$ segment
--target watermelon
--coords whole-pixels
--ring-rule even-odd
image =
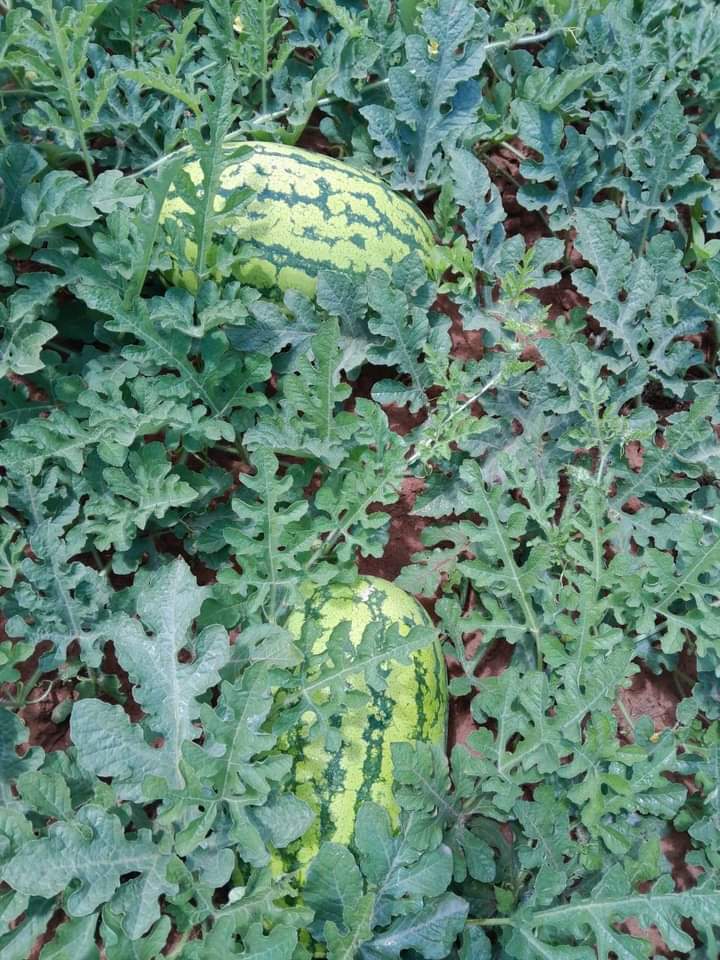
[[[256,192],[229,220],[240,239],[239,257],[233,268],[233,277],[258,288],[294,288],[312,297],[319,269],[326,268],[357,275],[376,267],[387,271],[414,250],[426,255],[434,244],[428,221],[409,200],[393,191],[377,176],[332,158],[287,145],[260,142],[248,144],[252,150],[227,165],[221,175],[219,192],[214,201],[214,210],[220,211],[231,192],[246,185]],[[169,223],[178,211],[190,212],[190,206],[172,186],[161,212],[161,223]],[[203,178],[199,162],[195,161],[184,168],[195,186],[200,187]],[[193,289],[198,280],[190,270],[174,276],[176,282]],[[186,243],[186,254],[191,261],[198,250],[192,241]],[[212,266],[213,250],[209,250],[209,262]]]
[[[363,673],[350,677],[348,687],[369,693],[370,699],[359,711],[349,711],[337,718],[343,746],[335,753],[326,751],[322,737],[310,739],[308,726],[302,725],[286,735],[286,748],[293,758],[292,787],[295,794],[306,802],[317,815],[309,830],[288,852],[300,870],[315,854],[324,840],[347,844],[351,840],[358,808],[364,800],[373,800],[387,809],[393,821],[397,822],[398,810],[392,794],[392,742],[424,740],[445,746],[448,708],[447,674],[439,639],[435,633],[433,642],[411,654],[409,665],[388,660],[385,690],[368,690]],[[292,614],[286,627],[299,640],[305,621],[312,620],[322,631],[312,651],[321,654],[334,627],[343,621],[351,621],[350,639],[357,647],[369,622],[398,623],[403,636],[415,625],[433,625],[418,601],[391,583],[374,577],[362,577],[353,585],[331,585],[318,589],[306,603],[304,610]]]

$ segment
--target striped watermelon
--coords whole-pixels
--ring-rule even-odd
[[[370,701],[357,713],[347,713],[337,718],[343,745],[337,753],[326,752],[323,742],[309,739],[307,726],[288,733],[286,748],[294,756],[293,789],[317,814],[309,831],[288,852],[300,869],[314,856],[323,840],[346,843],[351,840],[359,804],[370,799],[384,806],[395,821],[398,813],[392,794],[392,763],[390,746],[393,742],[423,740],[445,745],[448,707],[447,674],[438,637],[433,643],[413,653],[410,664],[388,661],[386,690],[370,692]],[[299,639],[304,622],[311,618],[322,630],[313,652],[323,651],[334,627],[342,621],[351,620],[351,641],[357,646],[369,621],[400,623],[403,636],[415,625],[432,625],[426,613],[413,598],[393,584],[374,577],[362,577],[353,586],[331,585],[320,589],[307,601],[304,611],[291,615],[287,628]],[[349,678],[348,687],[368,692],[363,673]]]
[[[256,192],[231,220],[242,242],[233,274],[237,279],[260,288],[275,286],[297,289],[309,295],[314,294],[318,269],[328,268],[360,275],[372,268],[388,269],[414,250],[426,254],[434,241],[427,220],[409,200],[391,190],[380,178],[332,158],[287,145],[259,142],[250,144],[252,151],[225,167],[214,209],[219,212],[231,191],[247,185]],[[191,211],[189,206],[172,187],[161,213],[161,222],[166,222],[178,211]],[[184,168],[197,187],[203,182],[200,164],[194,161]],[[191,289],[197,285],[195,274],[188,272],[174,279]],[[192,261],[198,248],[189,240],[185,250]]]

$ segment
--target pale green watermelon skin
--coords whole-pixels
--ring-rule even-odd
[[[312,297],[315,290],[318,272],[322,267],[359,276],[376,267],[389,272],[393,265],[414,251],[426,256],[434,242],[430,225],[418,208],[372,173],[327,156],[281,144],[259,142],[247,144],[251,152],[228,164],[221,175],[220,189],[214,201],[214,211],[221,211],[228,195],[239,187],[250,186],[255,192],[247,204],[231,217],[232,227],[243,241],[233,274],[237,279],[259,288],[296,289]],[[191,209],[172,187],[161,212],[162,224],[179,212]],[[184,167],[194,184],[202,184],[201,165],[196,161]],[[193,272],[175,273],[175,282],[191,288],[198,285]],[[187,256],[193,260],[197,248],[190,239],[186,246]]]
[[[392,794],[392,770],[391,743],[422,740],[446,747],[448,704],[447,673],[439,639],[435,632],[433,643],[413,653],[410,664],[388,661],[385,691],[368,691],[363,673],[350,679],[349,686],[370,693],[370,701],[358,714],[348,713],[338,719],[343,745],[337,753],[328,753],[322,744],[308,738],[308,727],[303,726],[287,736],[287,749],[294,758],[291,789],[315,811],[315,822],[291,852],[300,868],[311,860],[323,841],[351,842],[358,808],[364,800],[373,800],[387,809],[394,823],[399,813]],[[415,625],[433,626],[428,616],[415,599],[388,581],[373,577],[362,577],[353,586],[333,585],[317,590],[307,602],[304,611],[291,615],[287,627],[299,640],[304,622],[311,618],[323,631],[312,652],[322,652],[334,627],[345,619],[351,622],[351,641],[357,646],[370,620],[400,624],[403,636]]]

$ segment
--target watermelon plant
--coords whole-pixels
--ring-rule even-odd
[[[720,309],[720,18],[713,0],[5,0],[0,3],[0,844],[0,960],[206,960],[236,956],[251,960],[633,960],[720,955],[720,473],[717,340]]]

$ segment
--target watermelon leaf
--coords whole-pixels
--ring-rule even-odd
[[[227,633],[219,626],[207,627],[194,638],[191,633],[192,625],[208,592],[207,588],[199,587],[184,560],[180,559],[140,578],[129,594],[139,620],[122,613],[113,620],[110,631],[119,661],[136,685],[137,700],[147,715],[145,729],[163,737],[163,746],[154,751],[137,735],[137,747],[146,756],[145,773],[151,769],[150,754],[154,754],[171,786],[180,786],[183,781],[180,767],[183,741],[194,738],[197,732],[193,724],[201,709],[197,698],[219,681],[218,671],[228,658]],[[111,765],[116,776],[120,766],[132,775],[132,764],[128,765],[122,754],[132,728],[121,710],[117,715],[120,722],[116,743],[111,733],[100,746],[94,721],[98,710],[111,710],[93,699],[79,701],[71,721],[71,731],[82,765],[99,775]],[[193,658],[188,664],[177,659],[182,650]],[[137,798],[137,788],[131,788],[130,793]]]
[[[376,143],[375,151],[379,157],[397,159],[392,181],[394,186],[415,191],[419,197],[437,177],[436,167],[440,147],[451,148],[473,118],[480,101],[480,92],[476,77],[485,59],[485,49],[478,36],[484,25],[476,10],[465,0],[441,0],[437,9],[426,8],[421,17],[421,33],[409,35],[406,41],[407,64],[391,68],[388,77],[392,107],[372,105],[361,108],[360,112],[368,121],[370,134]]]

